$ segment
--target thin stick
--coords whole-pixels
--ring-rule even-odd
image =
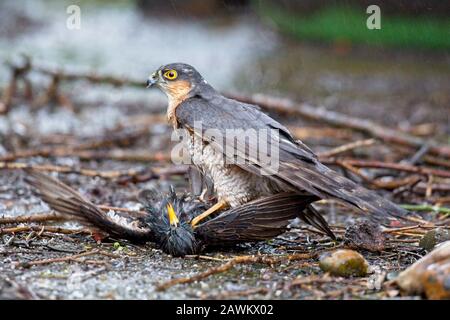
[[[230,299],[230,297],[248,297],[253,295],[260,294],[264,295],[268,293],[269,293],[269,289],[264,287],[260,287],[256,288],[251,288],[246,290],[236,291],[226,291],[221,293],[217,295],[211,296],[207,294],[200,295],[201,299],[220,299],[218,300]]]
[[[139,169],[118,170],[106,171],[101,171],[90,169],[80,169],[68,166],[62,166],[47,164],[41,165],[24,163],[20,162],[0,162],[0,169],[32,169],[40,171],[47,171],[65,173],[73,173],[93,177],[99,177],[107,179],[113,179],[123,177],[137,177],[145,172]],[[151,171],[154,175],[155,178],[159,176],[170,175],[176,175],[185,174],[188,170],[185,168],[172,168],[152,168]]]
[[[107,264],[103,261],[87,260],[80,260],[80,258],[97,254],[102,255],[113,258],[119,258],[120,256],[98,249],[93,249],[95,250],[84,252],[79,254],[71,255],[63,257],[40,260],[29,261],[25,262],[17,262],[16,266],[27,268],[37,265],[44,265],[53,263],[64,262],[76,262],[96,264]]]
[[[19,262],[15,265],[18,267],[28,268],[32,266],[39,265],[43,265],[60,262],[70,262],[77,261],[79,258],[99,253],[99,249],[94,249],[94,250],[73,255],[63,257],[47,259],[42,260],[38,260],[23,262]]]
[[[187,255],[183,258],[189,258],[199,260],[217,261],[221,262],[226,261],[226,259],[218,258],[209,256],[201,255]]]
[[[114,145],[126,143],[130,145],[130,141],[134,141],[138,138],[148,133],[149,131],[148,127],[141,127],[141,128],[130,130],[124,130],[124,132],[111,132],[100,139],[96,138],[89,141],[73,145],[53,147],[55,146],[42,146],[36,149],[31,149],[19,150],[0,156],[0,161],[12,161],[21,158],[26,158],[38,156],[46,157],[55,156],[53,157],[62,156],[68,156],[73,155],[78,151],[101,148],[102,147],[109,147]]]
[[[65,234],[92,234],[91,230],[85,229],[67,229],[59,227],[47,226],[21,226],[17,227],[5,228],[0,228],[0,234],[16,233],[23,232],[34,231],[41,232],[41,233],[45,231],[47,232]]]
[[[0,224],[9,224],[30,223],[35,222],[54,221],[58,221],[67,220],[68,218],[64,216],[58,214],[52,213],[46,213],[48,214],[26,215],[19,216],[13,217],[4,217],[0,218]]]
[[[129,86],[143,88],[146,86],[144,81],[133,80],[125,77],[118,77],[110,75],[101,75],[93,73],[84,73],[74,72],[59,70],[54,70],[40,66],[36,66],[32,68],[34,70],[52,77],[57,76],[61,80],[68,81],[72,81],[83,80],[92,83],[107,84],[115,86]]]
[[[317,154],[319,158],[320,157],[325,158],[329,158],[348,151],[358,148],[363,147],[370,146],[376,143],[376,139],[367,139],[365,140],[361,140],[342,145],[327,151],[321,152]]]
[[[156,289],[158,291],[162,291],[167,289],[175,285],[179,284],[183,284],[195,282],[206,278],[212,275],[225,272],[229,270],[238,264],[261,263],[272,265],[284,261],[293,261],[313,258],[317,256],[317,253],[306,253],[304,254],[297,254],[279,257],[267,256],[238,256],[219,266],[211,268],[204,272],[199,273],[189,277],[174,279],[163,283],[157,286]]]
[[[397,228],[387,229],[383,230],[383,233],[395,233],[400,231],[411,230],[416,229],[422,227],[419,225],[415,225],[417,226],[410,226]]]

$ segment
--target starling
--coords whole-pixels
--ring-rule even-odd
[[[190,197],[186,193],[178,196],[172,187],[167,195],[155,190],[144,190],[139,193],[138,199],[144,206],[146,215],[121,214],[103,211],[76,191],[65,184],[51,177],[33,170],[27,170],[26,181],[36,189],[36,194],[54,210],[86,226],[90,226],[118,238],[140,243],[150,241],[154,242],[165,252],[174,256],[184,256],[190,254],[198,254],[207,247],[216,246],[228,246],[240,243],[269,240],[285,232],[291,220],[295,218],[312,202],[318,199],[315,196],[295,193],[281,193],[250,201],[244,205],[220,212],[214,217],[205,218],[201,223],[193,227],[191,223],[193,219],[208,208],[206,204]],[[306,214],[299,216],[306,221],[310,218]]]

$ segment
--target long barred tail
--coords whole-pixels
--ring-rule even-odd
[[[387,222],[385,219],[404,218],[409,212],[379,195],[375,191],[371,191],[343,176],[317,161],[307,162],[289,155],[288,161],[281,162],[276,178],[294,187],[311,193],[320,198],[333,198],[341,200],[357,207],[369,215],[370,218],[381,223]]]
[[[329,178],[339,183],[340,187],[335,192],[334,196],[350,203],[356,206],[366,213],[369,213],[372,219],[381,221],[387,217],[398,218],[404,218],[409,212],[379,195],[374,191],[369,190],[344,177],[336,172],[323,165],[320,165],[320,170]]]

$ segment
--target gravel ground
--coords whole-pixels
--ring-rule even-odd
[[[0,11],[0,24],[7,15],[12,26],[19,21],[21,28],[9,28],[0,33],[0,54],[2,58],[14,60],[20,52],[30,53],[37,62],[85,71],[90,70],[144,79],[151,70],[167,60],[182,60],[194,63],[217,88],[284,95],[357,116],[370,118],[388,126],[448,143],[450,131],[448,106],[450,101],[449,55],[424,53],[386,53],[381,50],[359,49],[340,55],[328,47],[292,43],[263,30],[254,20],[221,28],[207,28],[190,23],[181,26],[169,23],[162,30],[160,24],[139,16],[129,8],[88,10],[84,26],[86,32],[75,36],[69,50],[62,40],[67,36],[57,27],[59,7],[46,11],[41,3],[22,15],[12,1],[2,4],[5,9]],[[418,235],[389,235],[384,252],[376,253],[358,250],[370,263],[370,274],[360,278],[331,277],[320,270],[317,257],[290,261],[287,255],[327,251],[343,246],[341,241],[334,243],[295,220],[289,232],[269,242],[243,245],[236,248],[214,248],[197,257],[173,258],[163,253],[152,244],[135,245],[119,239],[104,239],[100,244],[89,234],[58,234],[39,230],[50,223],[35,224],[37,230],[12,233],[4,230],[18,225],[0,225],[0,298],[45,299],[170,299],[229,298],[258,299],[357,299],[400,298],[398,290],[377,285],[380,281],[390,279],[426,253],[418,245]],[[95,149],[103,152],[122,150],[129,154],[139,152],[153,155],[171,151],[170,130],[164,121],[152,119],[147,115],[161,112],[165,107],[163,96],[140,89],[118,88],[79,81],[63,83],[59,89],[71,102],[71,107],[49,103],[38,107],[18,94],[9,113],[0,117],[0,158],[14,150],[35,150],[43,147],[62,148],[113,138],[112,144]],[[123,177],[112,179],[85,176],[77,173],[52,173],[96,203],[137,210],[141,208],[135,199],[138,191],[153,186],[165,190],[173,184],[181,192],[188,188],[185,175],[152,175],[149,169],[169,167],[168,161],[120,161],[100,159],[75,152],[71,155],[20,157],[13,160],[35,165],[46,164],[104,171],[136,169],[142,171],[132,178]],[[48,207],[32,194],[22,171],[0,169],[0,216],[13,217],[48,213]],[[306,131],[294,132],[317,152],[366,137],[343,129],[336,129],[294,118],[279,118],[283,122]],[[226,263],[227,259],[237,256],[256,254],[287,257],[276,264],[257,263],[239,264],[225,272],[214,274],[198,282],[176,285],[165,290],[156,290],[158,285],[175,278],[189,277]],[[342,240],[345,228],[362,217],[355,211],[328,201],[319,208]],[[368,159],[386,159],[395,162],[409,158],[416,151],[394,148],[378,143],[370,147],[354,150],[348,155]],[[377,190],[398,203],[423,203],[425,192],[395,193]],[[49,87],[50,79],[39,74],[31,74],[36,99]],[[9,80],[8,67],[2,66],[0,74],[0,89],[3,94]],[[171,45],[154,38],[155,30],[176,37]],[[186,39],[191,39],[191,46],[182,52],[170,52]],[[442,217],[436,213],[423,212],[423,219],[436,221]],[[150,57],[143,55],[150,40],[156,49]],[[447,196],[444,191],[433,191],[431,200]],[[74,230],[81,226],[65,221],[61,227]],[[386,172],[380,171],[363,171],[371,178]],[[106,29],[118,37],[98,37]],[[74,256],[62,262],[47,259]],[[218,55],[214,54],[230,47],[234,51]],[[223,68],[215,68],[215,61],[223,61]],[[128,35],[134,30],[139,30],[133,38]]]

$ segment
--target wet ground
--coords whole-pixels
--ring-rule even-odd
[[[88,6],[83,9],[82,31],[68,31],[65,27],[65,7],[62,2],[54,2],[51,10],[38,1],[25,11],[12,1],[0,4],[0,58],[16,61],[20,53],[29,54],[36,65],[62,67],[66,70],[89,71],[145,80],[149,73],[162,64],[174,61],[184,61],[194,64],[214,86],[223,91],[258,92],[286,96],[357,116],[373,119],[380,123],[448,143],[450,132],[450,57],[444,53],[387,52],[381,49],[353,48],[347,45],[325,46],[295,43],[276,34],[253,17],[220,22],[164,21],[141,15],[128,3],[113,7]],[[233,249],[216,249],[205,253],[206,257],[171,258],[150,244],[137,246],[118,239],[106,239],[100,244],[87,234],[62,235],[39,230],[15,233],[5,232],[0,236],[0,297],[59,299],[70,298],[129,299],[180,298],[394,298],[398,293],[369,285],[373,279],[393,276],[425,253],[417,245],[418,236],[389,238],[389,248],[378,254],[361,251],[374,271],[369,276],[347,280],[325,276],[318,266],[317,258],[281,262],[275,265],[259,264],[238,265],[226,272],[211,276],[199,282],[175,286],[165,291],[155,290],[156,286],[173,278],[186,277],[222,264],[231,256],[256,254],[281,255],[328,250],[341,244],[331,242],[326,238],[296,223],[290,232],[272,241]],[[146,156],[170,152],[170,129],[163,120],[148,114],[162,114],[166,99],[159,93],[137,88],[118,88],[81,81],[63,83],[59,89],[71,102],[71,107],[48,104],[37,107],[18,94],[9,112],[0,116],[0,157],[15,151],[34,149],[45,146],[66,148],[111,137],[125,137],[93,151],[124,150],[129,154],[144,152]],[[75,173],[53,175],[80,191],[95,203],[128,208],[136,210],[141,208],[136,199],[137,192],[150,186],[166,189],[173,183],[180,192],[188,188],[185,175],[160,174],[149,177],[149,170],[171,166],[167,161],[114,160],[75,152],[71,155],[23,157],[14,161],[36,164],[47,164],[105,171],[136,169],[143,171],[134,178],[113,178],[88,177]],[[0,169],[0,217],[48,213],[48,207],[35,197],[23,180],[24,172]],[[339,129],[332,134],[296,134],[317,151],[322,151],[364,137]],[[355,211],[327,202],[320,209],[341,237],[345,227],[360,217]],[[366,157],[386,155],[396,162],[408,157],[415,151],[398,153],[378,144],[366,150],[355,151],[354,156]],[[39,73],[30,73],[34,97],[42,95],[52,79]],[[81,257],[76,261],[50,262],[26,267],[25,262],[70,256],[99,249],[96,254]],[[322,124],[306,122],[300,118],[279,118],[294,127],[324,128]],[[10,77],[8,66],[0,68],[0,87],[3,93]],[[405,197],[384,192],[398,202],[405,202]],[[424,213],[424,219],[438,219],[439,215]],[[422,202],[425,194],[415,194],[415,201]],[[63,228],[78,228],[72,223],[62,223]],[[446,197],[436,192],[435,197]]]

